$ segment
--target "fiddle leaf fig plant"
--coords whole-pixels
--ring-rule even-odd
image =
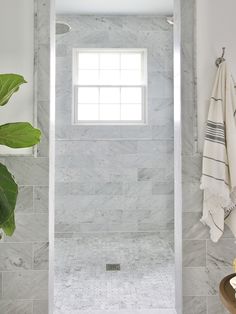
[[[6,166],[0,163],[0,229],[8,236],[12,236],[15,230],[15,219],[14,212],[17,200],[18,190],[18,186],[13,176],[9,171]],[[0,144],[12,148],[22,148],[31,147],[40,142],[41,133],[39,129],[35,128],[28,122],[16,122],[14,123],[9,123],[0,125]],[[17,92],[22,84],[27,83],[22,75],[15,74],[0,74],[0,106],[6,105],[14,93]]]

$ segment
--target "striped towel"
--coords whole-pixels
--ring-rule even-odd
[[[236,238],[236,97],[233,79],[227,68],[226,61],[219,66],[214,86],[209,109],[204,145],[201,184],[200,188],[204,190],[203,211],[201,222],[209,226],[210,230],[210,234],[212,241],[217,242],[224,232],[224,222],[229,226]]]

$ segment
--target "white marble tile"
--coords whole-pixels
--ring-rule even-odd
[[[30,243],[0,243],[0,271],[23,270],[32,269],[32,261],[33,253],[32,244]]]
[[[41,0],[36,2],[37,4],[36,12],[37,14],[37,39],[39,44],[49,44],[50,37],[49,37],[50,17],[50,6],[49,1],[45,0]]]
[[[183,211],[188,212],[202,212],[203,204],[203,193],[200,189],[200,181],[196,182],[189,182],[183,183]]]
[[[207,245],[205,240],[184,240],[183,243],[183,265],[186,267],[205,267],[206,265],[206,249]]]
[[[30,242],[47,241],[48,239],[48,214],[17,214],[15,218],[16,218],[16,229],[12,237],[6,237],[5,240],[7,242]]]
[[[86,196],[93,195],[123,195],[123,187],[121,182],[102,182],[96,181],[98,182],[84,182],[80,183],[80,182],[61,183],[57,183],[56,188],[56,193],[61,196],[66,195],[66,196],[71,195],[88,195]]]
[[[48,158],[44,158],[24,157],[25,158],[19,157],[11,157],[5,159],[5,164],[12,173],[13,173],[17,183],[20,185],[48,185]]]
[[[202,213],[188,212],[184,212],[183,215],[183,238],[187,240],[205,240],[209,238],[209,229],[200,222],[201,216],[202,218]]]
[[[41,131],[41,138],[40,142],[37,146],[37,152],[39,157],[48,157],[49,155],[49,119],[50,113],[49,115],[50,106],[50,102],[48,101],[38,101],[37,112],[37,126]]]
[[[208,276],[207,280],[208,286],[208,294],[206,295],[218,295],[219,290],[219,286],[222,279],[226,276],[232,273],[233,273],[233,271],[232,266],[224,267],[220,267],[216,264],[214,265],[207,266],[207,272]]]
[[[38,243],[34,243],[33,246],[33,269],[38,270],[48,270],[49,254],[49,243],[47,242],[40,242]]]
[[[29,271],[7,272],[3,272],[3,294],[2,299],[5,300],[17,299],[21,300],[26,299],[46,299],[48,295],[48,271],[39,271],[33,270],[35,271]]]
[[[18,193],[18,195],[15,209],[17,213],[29,213],[33,211],[33,187],[31,186],[19,186]]]
[[[48,301],[46,300],[34,300],[33,303],[33,314],[46,314],[48,311]]]
[[[204,267],[184,267],[183,270],[183,295],[186,296],[207,296],[208,294],[209,289],[208,282],[208,273],[206,268]]]
[[[183,314],[207,314],[207,306],[206,297],[184,297],[183,300]]]
[[[61,312],[67,313],[75,311],[82,311],[86,310],[94,311],[98,310],[109,311],[119,310],[140,311],[163,309],[171,309],[174,305],[173,256],[173,252],[164,240],[160,240],[157,233],[145,234],[105,234],[95,235],[89,234],[81,235],[76,239],[58,239],[56,243],[55,295],[55,310]],[[120,263],[121,267],[121,272],[106,272],[105,267],[107,263]],[[164,262],[166,266],[163,267]]]
[[[47,186],[35,186],[34,189],[34,208],[35,212],[48,212],[48,201],[49,187]]]
[[[150,153],[154,154],[165,153],[173,154],[174,150],[174,144],[173,139],[168,139],[164,140],[153,140],[147,141],[149,140],[144,140],[138,141],[138,153]]]
[[[233,261],[235,259],[236,245],[235,241],[231,239],[223,239],[222,237],[218,243],[214,243],[208,239],[207,244],[207,265],[210,266],[217,266],[218,269],[226,267],[232,267]]]
[[[50,45],[48,44],[40,44],[38,48],[38,70],[37,93],[38,101],[48,101],[49,99],[49,89],[50,59],[49,57],[50,53]]]
[[[4,301],[0,300],[0,313],[9,314],[33,314],[33,310],[32,301],[28,300],[24,300],[22,301],[18,300],[14,300]]]
[[[174,195],[174,185],[173,181],[171,182],[154,182],[152,186],[152,194],[155,195]]]

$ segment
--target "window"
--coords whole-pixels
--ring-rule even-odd
[[[98,49],[74,49],[73,72],[74,98],[74,124],[142,124],[146,123],[146,96],[147,80],[146,49]]]

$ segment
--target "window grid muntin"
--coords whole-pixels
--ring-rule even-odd
[[[122,124],[122,122],[126,123],[145,123],[145,110],[144,106],[145,98],[145,89],[142,85],[136,86],[131,85],[131,86],[124,85],[120,86],[114,86],[119,89],[120,93],[120,102],[118,103],[108,103],[100,102],[100,90],[103,88],[113,88],[115,87],[113,86],[104,85],[100,86],[94,85],[76,85],[75,88],[75,96],[76,94],[75,101],[75,108],[77,109],[75,112],[75,117],[77,122],[86,124],[86,122],[99,123],[103,123],[107,124],[107,121],[114,123]],[[100,106],[103,105],[119,105],[120,109],[120,120],[80,120],[78,116],[78,110],[79,105],[85,104],[83,101],[83,103],[79,103],[78,96],[78,91],[80,87],[91,88],[89,87],[94,87],[98,88],[98,98],[99,98],[97,103],[86,103],[87,106],[88,105],[98,105],[98,115],[100,119]],[[121,115],[122,105],[140,105],[141,107],[142,112],[141,119],[139,120],[123,120],[121,119]],[[141,98],[140,103],[136,102],[130,103],[132,102],[122,102],[121,99],[121,92],[122,88],[140,88],[141,90]]]
[[[74,104],[73,108],[74,124],[95,125],[103,124],[106,125],[127,125],[131,124],[138,125],[142,125],[146,123],[147,119],[147,111],[146,107],[147,99],[147,54],[146,49],[94,49],[86,49],[74,48],[74,56],[73,67],[78,70],[73,72],[73,79],[77,84],[76,86],[74,83]],[[122,53],[129,54],[140,54],[140,64],[141,84],[133,83],[135,84],[126,84],[122,85],[118,84],[78,84],[78,80],[79,70],[79,66],[78,62],[80,53],[98,53],[99,75],[101,70],[100,63],[101,54],[110,53],[119,54],[119,61],[120,78],[122,70],[133,71],[138,69],[136,68],[130,69],[126,68],[122,68],[121,63],[121,57]],[[120,120],[100,120],[100,107],[103,103],[98,102],[99,109],[98,113],[99,117],[99,120],[79,120],[78,117],[78,87],[94,87],[98,88],[99,94],[99,101],[100,99],[100,92],[101,88],[106,87],[115,87],[120,89]],[[141,88],[141,120],[121,120],[121,112],[122,108],[121,97],[121,87],[128,88]],[[126,105],[133,105],[131,104],[126,103]],[[116,105],[114,103],[110,105]],[[95,70],[93,69],[87,69],[90,70]],[[139,103],[132,103],[137,104]]]

